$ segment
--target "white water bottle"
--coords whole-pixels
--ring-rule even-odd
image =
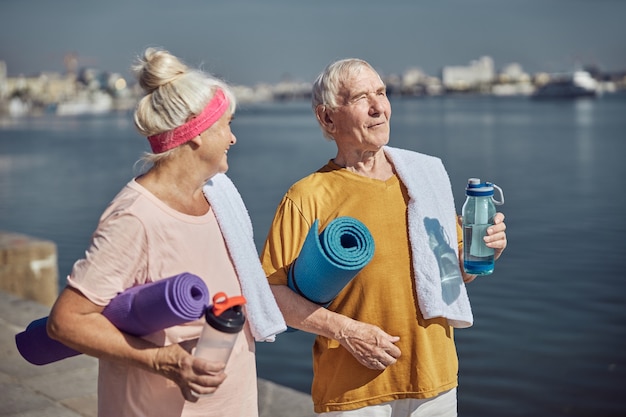
[[[194,355],[205,359],[211,361],[227,363],[238,335],[242,330],[246,320],[242,306],[247,302],[243,296],[238,296],[228,297],[225,293],[219,292],[213,298],[213,305],[206,309],[205,317],[206,321],[196,347]]]

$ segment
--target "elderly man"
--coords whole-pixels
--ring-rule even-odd
[[[337,155],[319,170],[294,184],[280,202],[262,253],[262,263],[279,306],[289,326],[318,335],[314,343],[312,396],[316,413],[325,416],[457,416],[456,389],[458,381],[458,363],[452,328],[471,326],[473,319],[465,287],[475,276],[464,274],[462,266],[462,238],[447,174],[439,158],[389,147],[391,106],[386,94],[386,87],[378,74],[366,61],[346,58],[330,65],[318,76],[313,89],[313,109],[324,135],[336,143]],[[327,306],[316,305],[286,286],[289,268],[298,255],[311,225],[319,219],[320,230],[338,216],[351,216],[366,225],[375,243],[375,256]],[[506,246],[504,216],[499,212],[483,240],[498,258]],[[432,248],[432,241],[459,243],[449,251],[457,262],[441,276],[441,251]]]

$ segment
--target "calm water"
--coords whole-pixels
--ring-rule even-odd
[[[393,100],[392,145],[441,156],[449,171],[459,211],[464,199],[463,187],[470,176],[490,180],[504,189],[509,245],[493,276],[481,278],[469,286],[476,324],[457,333],[460,368],[459,408],[461,417],[544,416],[626,416],[626,218],[623,214],[626,171],[626,98],[606,97],[593,101],[557,102],[533,102],[527,99],[453,98]],[[37,118],[0,122],[0,228],[53,240],[58,244],[59,272],[62,282],[76,259],[82,256],[102,209],[137,170],[133,166],[146,144],[134,131],[128,114],[94,118]],[[334,146],[322,138],[307,102],[267,104],[240,109],[232,126],[239,143],[229,151],[230,174],[244,197],[254,221],[259,250],[280,197],[291,183],[322,165],[333,156]],[[258,344],[259,376],[308,392],[311,376],[311,335],[297,332],[281,335],[275,344]]]

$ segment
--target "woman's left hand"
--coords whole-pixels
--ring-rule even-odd
[[[213,362],[190,355],[191,346],[197,341],[193,340],[158,348],[153,367],[156,372],[175,382],[178,386],[183,396],[187,401],[194,402],[198,401],[198,395],[204,395],[213,393],[219,387],[226,377],[224,372],[225,364],[217,362]]]

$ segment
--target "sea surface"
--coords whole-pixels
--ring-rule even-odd
[[[492,275],[477,279],[468,289],[475,316],[474,327],[456,331],[460,368],[459,407],[460,417],[557,416],[626,416],[626,243],[626,96],[606,96],[593,100],[535,102],[525,98],[451,97],[408,99],[392,98],[391,145],[441,157],[448,170],[459,211],[464,200],[464,185],[471,176],[496,183],[504,190],[505,204],[499,208],[506,215],[508,247]],[[148,144],[135,132],[129,113],[100,116],[63,118],[51,116],[0,120],[0,230],[17,232],[52,240],[57,244],[60,282],[64,283],[74,261],[82,256],[102,211],[122,186],[142,169],[136,162]],[[323,138],[307,102],[283,102],[241,106],[231,127],[239,140],[229,152],[230,172],[248,206],[255,228],[259,251],[279,199],[293,182],[321,166],[334,156],[334,145]],[[259,376],[308,393],[311,380],[311,336],[300,331],[281,335],[275,343],[257,343]]]

